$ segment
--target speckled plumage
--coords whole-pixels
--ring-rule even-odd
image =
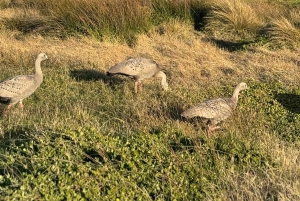
[[[20,102],[20,106],[23,107],[22,99],[26,98],[32,94],[39,86],[42,83],[43,79],[43,75],[41,69],[41,61],[42,61],[48,58],[46,54],[44,53],[40,53],[37,57],[36,61],[35,62],[35,74],[31,75],[21,75],[10,78],[0,82],[0,102],[8,105],[6,112],[10,109],[10,107],[18,102]]]
[[[132,58],[117,64],[113,66],[108,70],[106,74],[110,76],[117,75],[117,74],[122,75],[124,75],[132,78],[136,80],[135,85],[135,92],[137,92],[137,86],[143,87],[142,86],[141,81],[147,78],[154,77],[160,77],[161,79],[161,84],[164,90],[168,90],[168,85],[166,79],[166,75],[161,70],[158,66],[156,62],[150,59],[142,58]]]
[[[207,126],[207,133],[209,134],[211,130],[212,131],[219,128],[220,127],[213,127],[213,126],[226,119],[231,115],[235,109],[237,105],[239,92],[242,90],[247,89],[247,87],[246,83],[242,82],[241,83],[237,85],[231,98],[220,98],[210,99],[203,102],[185,111],[180,115],[185,118],[200,117],[206,122]]]

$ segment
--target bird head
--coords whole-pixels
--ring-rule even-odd
[[[239,90],[243,90],[248,89],[248,87],[246,83],[242,82],[241,83],[240,82],[238,86]]]
[[[44,53],[40,53],[37,58],[43,61],[44,60],[48,59],[48,56]]]
[[[162,84],[162,88],[166,91],[168,90],[168,83],[166,82]]]

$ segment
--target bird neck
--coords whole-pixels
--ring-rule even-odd
[[[41,60],[39,59],[38,58],[35,62],[35,77],[40,78],[42,81],[43,77],[43,76],[41,68]]]
[[[161,84],[163,87],[167,86],[167,82],[166,75],[164,72],[160,71],[156,73],[155,76],[156,77],[162,78],[161,79]]]
[[[236,87],[233,93],[232,98],[232,99],[234,103],[235,108],[236,107],[238,100],[238,98],[240,90],[237,86],[237,89]]]

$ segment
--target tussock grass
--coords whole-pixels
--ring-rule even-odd
[[[271,37],[272,43],[276,45],[283,46],[287,46],[294,47],[299,45],[300,39],[300,30],[299,21],[300,23],[299,11],[293,10],[291,11],[290,11],[287,17],[282,17],[278,19],[272,19],[270,23],[270,27],[268,28],[267,32]]]
[[[68,0],[58,1],[50,1],[46,0],[35,2],[24,0],[14,5],[15,7],[29,9],[27,8],[35,9],[48,20],[56,22],[60,31],[59,30],[57,36],[62,37],[69,35],[87,35],[92,36],[101,40],[106,37],[116,40],[126,41],[130,44],[134,44],[136,35],[149,30],[152,26],[171,18],[177,18],[191,20],[194,12],[191,8],[201,10],[203,4],[199,1],[191,0],[185,1],[179,0],[171,2],[167,1],[157,1],[153,0],[148,2],[140,0],[128,1],[130,0],[115,1],[86,1],[80,0],[72,1]],[[25,29],[18,23],[13,23],[8,19],[8,24],[17,29],[22,31]],[[31,17],[26,16],[24,19],[15,19],[16,21],[25,20]],[[46,20],[44,24],[48,24]],[[33,31],[37,31],[32,27]]]
[[[118,1],[88,1],[80,0],[72,1],[68,0],[58,1],[50,1],[46,0],[38,1],[25,0],[12,3],[8,3],[7,8],[16,8],[19,14],[12,17],[2,17],[5,26],[12,30],[16,29],[24,33],[32,32],[43,35],[47,34],[61,38],[65,38],[69,36],[92,36],[100,40],[122,41],[131,46],[136,44],[137,36],[142,33],[146,33],[154,27],[174,19],[193,24],[195,30],[203,30],[212,38],[226,42],[225,48],[232,49],[240,49],[238,48],[230,48],[228,42],[244,42],[236,45],[243,47],[256,42],[263,44],[267,44],[271,47],[291,47],[290,42],[282,42],[289,41],[298,40],[298,27],[299,21],[298,4],[275,2],[271,3],[266,1],[230,1],[226,0],[218,1],[187,0],[165,1],[147,1],[138,0],[130,1],[126,0]],[[288,33],[288,29],[293,29],[292,34]],[[164,29],[160,29],[160,33],[164,33]],[[277,40],[281,41],[276,43]]]
[[[252,43],[255,41],[262,43],[267,43],[271,47],[289,47],[298,46],[298,32],[297,23],[299,22],[297,10],[299,10],[297,4],[287,6],[278,2],[271,3],[263,1],[231,1],[224,0],[224,1],[210,2],[211,9],[207,17],[207,24],[205,27],[206,31],[215,38],[227,41],[248,41]]]
[[[234,32],[230,34],[240,36],[240,38],[255,37],[259,30],[264,26],[264,22],[262,18],[256,13],[255,9],[244,1],[235,1],[224,0],[220,1],[215,1],[217,2],[212,1],[212,10],[208,17],[208,23],[207,28],[216,31],[217,27],[223,35],[227,32]]]

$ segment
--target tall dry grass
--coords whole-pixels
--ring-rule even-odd
[[[191,21],[192,19],[193,8],[198,8],[199,11],[203,6],[202,1],[189,0],[165,1],[150,1],[136,0],[132,1],[126,0],[119,1],[115,0],[111,1],[98,1],[94,0],[90,1],[80,0],[72,1],[68,0],[58,1],[52,1],[44,0],[36,2],[25,0],[14,4],[14,7],[27,10],[29,8],[37,10],[40,16],[45,18],[44,24],[45,28],[45,33],[49,31],[46,25],[51,26],[55,29],[56,25],[58,30],[55,30],[58,36],[75,35],[89,35],[101,39],[105,37],[117,40],[121,40],[134,43],[136,34],[145,32],[155,25],[171,18],[178,18]],[[17,21],[23,21],[28,20],[30,25],[30,20],[33,16],[28,15],[25,13],[21,16],[17,16],[16,19],[10,20],[7,21],[8,27],[19,29],[22,31],[28,28],[22,28],[22,23]],[[37,31],[42,33],[43,24],[37,30],[34,25],[31,27],[33,31]]]
[[[210,34],[219,39],[230,41],[256,41],[264,43],[271,47],[293,47],[299,45],[299,21],[299,16],[297,4],[288,6],[285,5],[278,2],[269,3],[264,1],[233,1],[224,0],[220,1],[211,1],[211,10],[207,18],[208,20],[205,28],[208,32]]]
[[[293,47],[299,46],[300,40],[300,15],[299,10],[293,10],[289,11],[286,17],[284,16],[279,17],[281,18],[275,18],[271,19],[269,26],[267,29],[267,34],[269,34],[271,38],[271,42],[276,45],[280,46],[284,46]]]
[[[220,40],[231,42],[244,42],[245,44],[257,42],[266,44],[270,47],[291,46],[298,46],[299,33],[299,14],[297,11],[297,4],[283,4],[279,2],[252,1],[224,0],[220,1],[186,0],[166,1],[168,0],[158,1],[154,0],[150,1],[137,0],[131,1],[126,0],[118,1],[90,1],[80,0],[72,1],[68,0],[58,1],[50,1],[46,0],[38,1],[22,0],[6,6],[18,9],[18,14],[13,17],[8,18],[4,18],[4,25],[10,29],[16,29],[25,33],[33,32],[44,35],[49,34],[56,37],[65,38],[69,36],[76,36],[89,35],[101,40],[105,38],[109,38],[113,41],[125,41],[130,45],[135,45],[137,35],[141,33],[146,33],[153,27],[161,24],[172,19],[182,20],[193,25],[196,30],[204,30],[208,36]],[[297,41],[292,45],[291,41]],[[291,29],[291,34],[287,31]]]
[[[225,0],[220,1],[210,1],[212,9],[208,17],[208,21],[207,30],[213,30],[213,32],[217,32],[222,35],[223,33],[226,37],[227,32],[231,33],[231,35],[236,35],[241,37],[239,38],[245,38],[249,37],[252,38],[256,36],[259,31],[264,25],[264,21],[262,17],[256,11],[256,9],[249,5],[244,1],[234,0],[235,1]]]

